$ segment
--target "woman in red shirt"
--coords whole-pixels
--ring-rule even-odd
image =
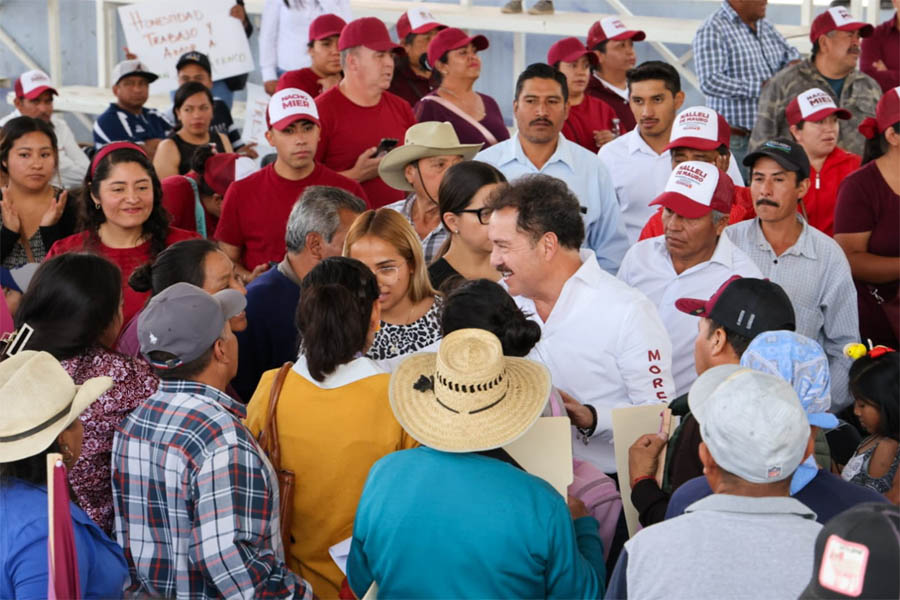
[[[70,251],[88,251],[102,255],[117,265],[121,270],[124,297],[123,322],[127,323],[141,307],[150,294],[134,292],[126,283],[136,267],[152,259],[167,246],[184,239],[199,237],[194,233],[169,226],[169,217],[162,204],[162,187],[148,156],[142,148],[130,142],[117,142],[103,147],[94,157],[82,191],[83,220],[86,230],[57,241],[47,254],[48,258]]]

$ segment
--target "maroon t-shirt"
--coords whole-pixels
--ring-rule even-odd
[[[492,145],[477,128],[468,121],[451,110],[434,101],[423,99],[415,106],[415,115],[418,122],[435,121],[442,122],[446,121],[452,124],[461,144],[470,144],[483,143],[485,148]],[[479,123],[484,127],[500,142],[509,138],[510,134],[503,120],[503,116],[497,103],[492,97],[479,93],[485,107],[485,116]],[[436,92],[431,92],[428,96],[436,96]]]
[[[636,124],[636,120],[628,102],[592,75],[589,79],[588,87],[586,93],[599,99],[607,103],[615,112],[620,121],[620,135],[634,128]]]
[[[316,97],[321,127],[321,136],[316,155],[316,161],[339,173],[352,168],[363,151],[369,148],[377,147],[382,138],[393,138],[403,145],[406,130],[416,122],[409,104],[404,100],[388,92],[384,92],[378,104],[370,107],[359,106],[345,96],[338,85]],[[377,208],[404,198],[407,192],[392,188],[377,177],[361,183],[371,207]]]
[[[594,139],[593,131],[613,130],[613,119],[617,117],[615,111],[605,102],[595,97],[586,94],[578,105],[570,106],[569,114],[563,126],[562,133],[568,139],[595,153],[599,150]]]
[[[408,102],[410,107],[414,107],[419,100],[433,89],[430,78],[424,78],[415,73],[410,66],[408,58],[405,56],[396,60],[395,69],[389,92],[402,98]]]
[[[309,67],[303,69],[288,71],[282,74],[277,81],[276,92],[286,88],[296,88],[304,91],[314,98],[323,92],[322,87],[319,81],[322,78]]]
[[[285,253],[285,231],[292,207],[307,186],[330,186],[344,189],[365,200],[367,196],[359,183],[345,177],[318,163],[310,175],[300,180],[288,180],[277,174],[273,163],[247,177],[232,183],[226,193],[218,226],[215,232],[215,239],[242,249],[242,264],[249,270],[271,261],[281,261]]]
[[[838,191],[835,211],[834,234],[867,232],[871,231],[867,251],[875,255],[895,257],[900,255],[900,196],[894,193],[882,176],[874,160],[845,177]],[[893,311],[894,316],[893,323],[897,323],[898,304],[896,300],[900,281],[881,284],[872,284],[856,279],[861,334],[863,339],[871,338],[873,342],[897,347],[897,332],[884,310]],[[879,303],[875,293],[886,302]]]

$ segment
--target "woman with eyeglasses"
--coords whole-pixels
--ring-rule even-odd
[[[415,231],[403,215],[390,208],[382,208],[376,211],[370,210],[357,217],[346,235],[343,255],[361,261],[375,274],[379,289],[379,303],[381,310],[380,328],[366,356],[378,362],[383,369],[390,371],[405,355],[434,349],[441,338],[440,317],[442,298],[431,285],[420,242]]]
[[[457,276],[470,280],[483,278],[498,281],[501,275],[490,263],[491,245],[487,231],[489,212],[485,205],[489,196],[506,182],[504,175],[492,165],[477,161],[467,161],[453,166],[446,173],[438,191],[439,209],[444,226],[449,233],[449,237],[438,253],[438,258],[429,267],[428,271],[432,286],[439,290],[449,278]]]

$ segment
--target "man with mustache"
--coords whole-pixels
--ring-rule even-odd
[[[528,174],[544,174],[562,180],[579,200],[585,229],[583,246],[594,251],[601,268],[614,275],[628,247],[628,242],[615,197],[609,172],[594,153],[567,139],[561,133],[569,111],[567,81],[565,75],[548,64],[536,63],[526,68],[517,79],[513,108],[518,133],[509,139],[496,144],[478,154],[475,159],[494,165],[510,181]]]
[[[827,235],[810,226],[797,209],[800,200],[810,188],[810,164],[806,153],[800,145],[789,139],[779,138],[766,142],[748,154],[744,161],[751,174],[751,194],[758,218],[729,226],[724,230],[733,243],[753,259],[765,277],[781,286],[792,300],[796,315],[796,332],[819,342],[828,356],[832,385],[832,410],[837,413],[853,401],[848,394],[848,373],[852,360],[843,355],[843,347],[858,338],[857,296],[848,261],[837,243]]]
[[[664,191],[649,204],[662,206],[663,235],[639,242],[630,248],[622,262],[617,278],[645,294],[656,305],[673,347],[672,372],[676,390],[687,390],[697,377],[692,349],[697,333],[696,319],[676,308],[675,301],[682,297],[709,297],[727,280],[735,275],[759,279],[763,275],[750,257],[734,246],[728,237],[721,234],[727,225],[734,197],[734,186],[730,178],[714,164],[698,161],[687,161],[680,164],[672,171]]]
[[[810,58],[784,68],[763,86],[758,105],[758,116],[750,137],[750,147],[754,148],[776,137],[790,138],[785,110],[790,102],[803,92],[812,88],[818,88],[828,93],[838,107],[848,110],[853,116],[840,124],[838,146],[852,153],[862,155],[865,139],[858,131],[859,124],[866,117],[874,116],[877,103],[882,93],[878,83],[857,68],[860,51],[860,39],[871,35],[873,29],[871,25],[855,20],[844,7],[833,7],[816,17],[811,26],[810,39],[813,45]]]

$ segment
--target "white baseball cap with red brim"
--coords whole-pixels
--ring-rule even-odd
[[[397,22],[396,26],[399,40],[402,42],[408,34],[423,34],[438,28],[445,28],[446,26],[438,22],[430,11],[417,8],[411,8],[401,15]]]
[[[46,91],[51,91],[54,95],[58,95],[57,90],[52,86],[52,82],[47,74],[39,70],[32,70],[24,73],[17,79],[14,85],[14,90],[16,98],[25,98],[31,100],[36,98]]]
[[[631,39],[634,41],[640,41],[644,40],[646,36],[645,32],[638,30],[629,30],[618,16],[611,16],[602,18],[593,24],[588,32],[587,41],[587,47],[593,49],[599,44],[605,41],[611,40],[615,40],[619,41],[627,39]]]
[[[844,120],[850,119],[852,115],[848,110],[837,107],[831,95],[819,88],[812,88],[800,94],[789,103],[785,111],[786,119],[789,125],[796,125],[802,121],[809,121],[818,122],[833,114]]]
[[[300,120],[306,120],[319,125],[319,117],[316,105],[312,97],[306,92],[296,88],[285,88],[274,93],[269,102],[266,113],[267,127],[281,131],[294,122]]]
[[[832,7],[816,17],[811,24],[810,33],[810,41],[814,43],[822,36],[836,30],[845,31],[859,31],[861,37],[869,37],[874,31],[874,27],[870,24],[855,19],[851,13],[844,7]]]
[[[726,148],[730,147],[730,128],[725,118],[714,110],[703,105],[686,109],[678,114],[672,128],[669,143],[664,150],[680,147],[686,147],[703,151],[718,150],[723,144]]]
[[[660,205],[671,210],[682,217],[690,219],[700,218],[715,210],[726,214],[730,213],[734,192],[734,186],[730,178],[713,164],[697,161],[687,161],[676,166],[669,178],[663,193],[650,203],[651,206]]]

